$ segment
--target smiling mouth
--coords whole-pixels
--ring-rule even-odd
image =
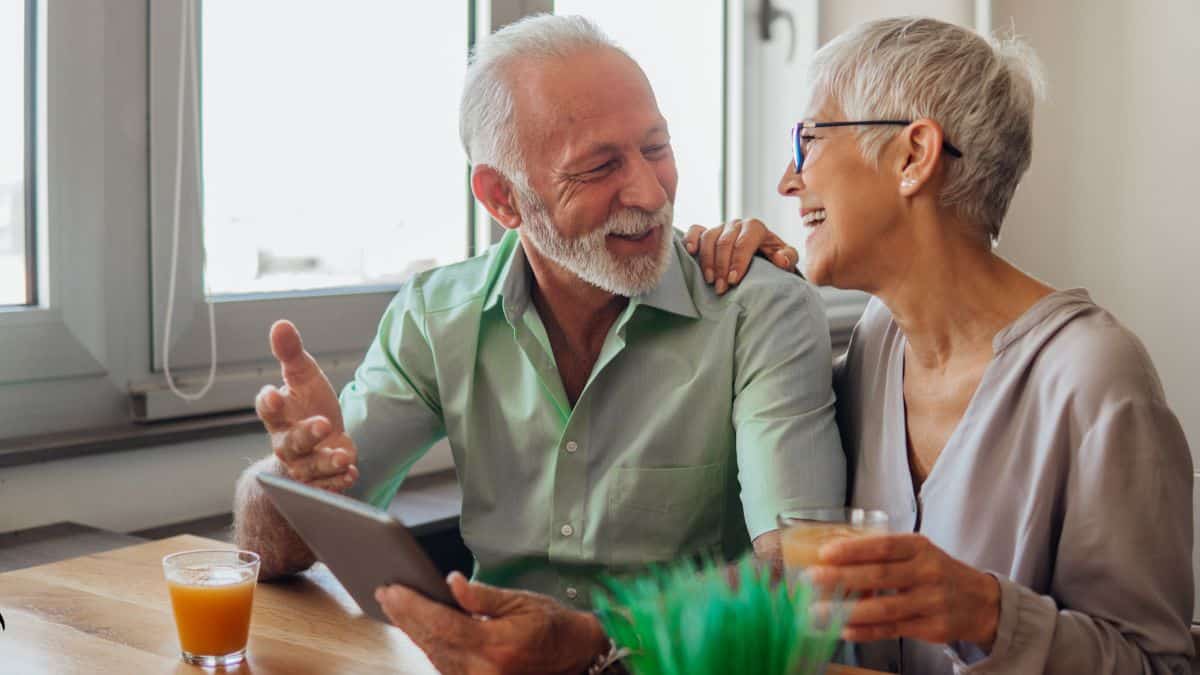
[[[641,241],[652,235],[657,228],[657,226],[648,229],[642,232],[634,234],[628,234],[610,233],[609,236],[628,241],[635,241],[633,242]]]
[[[802,222],[805,227],[815,227],[825,221],[826,215],[826,209],[817,209],[807,213],[802,216]]]

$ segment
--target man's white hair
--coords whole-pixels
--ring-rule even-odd
[[[1014,191],[1031,161],[1034,104],[1044,88],[1041,67],[1030,47],[1013,37],[1004,39],[986,38],[965,28],[933,19],[905,17],[866,22],[835,38],[816,53],[810,72],[815,98],[827,97],[838,104],[849,120],[929,118],[941,125],[946,140],[963,152],[963,158],[945,157],[946,180],[939,201],[957,211],[963,219],[979,228],[979,239],[995,243]],[[860,149],[867,160],[878,163],[884,144],[898,133],[897,127],[856,126]]]
[[[481,41],[473,50],[466,75],[460,108],[460,136],[470,163],[490,165],[518,185],[525,185],[524,158],[518,143],[513,108],[512,82],[506,69],[515,61],[526,58],[546,59],[566,57],[578,51],[591,48],[609,48],[625,53],[591,21],[583,17],[540,14],[524,18],[508,25]]]

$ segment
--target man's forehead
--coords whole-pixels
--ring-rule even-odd
[[[514,102],[518,124],[534,137],[570,135],[573,143],[587,143],[615,131],[648,135],[666,126],[658,108],[652,89],[639,67],[623,54],[611,49],[593,49],[559,58],[531,60],[518,64],[511,73],[516,84]]]

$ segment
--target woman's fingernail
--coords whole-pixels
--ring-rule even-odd
[[[737,283],[738,279],[738,272],[735,270],[730,270],[728,277],[728,281],[731,285]]]
[[[711,284],[714,282],[714,274],[712,270],[707,267],[704,271],[704,276],[706,283]]]
[[[716,293],[720,295],[724,294],[727,289],[727,285],[724,279],[716,281],[715,287]]]

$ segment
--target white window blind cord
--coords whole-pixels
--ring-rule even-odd
[[[203,398],[213,386],[217,362],[217,350],[214,308],[212,301],[205,297],[208,310],[211,353],[208,380],[199,391],[192,393],[185,392],[178,388],[171,373],[170,364],[171,331],[174,309],[177,274],[180,225],[185,95],[188,81],[185,76],[190,75],[192,100],[194,148],[199,148],[199,106],[196,37],[194,26],[195,0],[182,0],[181,33],[178,76],[177,139],[175,166],[170,277],[165,319],[163,350],[163,365],[167,383],[171,391],[182,400],[193,401]]]

